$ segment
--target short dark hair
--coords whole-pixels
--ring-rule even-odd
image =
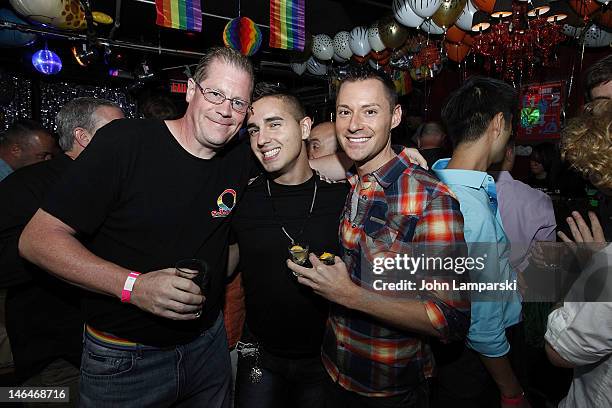
[[[274,97],[280,99],[288,105],[289,109],[294,117],[298,122],[307,116],[304,107],[296,96],[283,85],[269,82],[260,82],[255,85],[253,95],[253,103],[265,97]]]
[[[591,93],[593,89],[612,80],[612,54],[609,55],[601,59],[592,65],[586,70],[585,75],[584,87],[585,91],[585,97],[587,101],[591,101],[592,97]]]
[[[487,77],[473,76],[466,81],[463,85],[449,96],[442,110],[442,119],[446,127],[447,132],[455,147],[462,143],[478,140],[484,133],[495,116],[501,112],[507,125],[511,126],[512,119],[518,103],[518,93],[513,87],[503,81]]]
[[[383,85],[390,107],[391,111],[394,109],[398,102],[398,95],[393,82],[391,79],[386,73],[373,69],[368,66],[359,66],[357,67],[349,67],[346,73],[341,76],[339,85],[337,91],[338,94],[341,88],[345,83],[350,82],[365,81],[363,80],[374,79],[380,81]]]
[[[199,83],[207,78],[209,74],[209,67],[217,60],[226,63],[247,73],[251,79],[251,89],[253,88],[254,78],[254,72],[252,64],[248,58],[235,50],[227,47],[212,47],[207,49],[197,65],[193,79]]]
[[[19,119],[12,123],[0,137],[0,146],[7,146],[15,144],[22,147],[28,144],[33,136],[37,133],[43,132],[49,134],[51,133],[38,122],[28,119]]]
[[[160,95],[149,95],[139,106],[139,110],[144,118],[161,119],[163,120],[168,119],[177,119],[179,116],[178,110],[172,99],[168,96],[159,94]]]

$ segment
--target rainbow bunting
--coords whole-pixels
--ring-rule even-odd
[[[163,27],[201,32],[202,26],[202,17],[200,0],[156,0],[156,11],[157,13],[156,24]]]
[[[305,44],[305,0],[270,0],[270,34],[269,47],[276,48],[303,51]]]

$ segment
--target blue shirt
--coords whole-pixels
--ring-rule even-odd
[[[1,181],[6,177],[13,172],[13,170],[4,160],[0,159],[0,181]]]
[[[472,257],[485,255],[488,260],[497,260],[497,262],[485,262],[486,267],[481,271],[472,270],[470,274],[472,282],[510,282],[517,278],[509,263],[509,245],[497,206],[497,197],[494,178],[485,172],[455,169],[446,169],[450,159],[440,159],[431,168],[441,181],[448,185],[458,199],[464,219],[464,237]],[[504,329],[520,322],[521,306],[519,294],[514,291],[497,291],[499,301],[477,301],[472,303],[471,322],[466,343],[469,347],[488,357],[498,357],[507,354],[510,348]]]

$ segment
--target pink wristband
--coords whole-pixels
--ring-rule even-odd
[[[517,406],[521,404],[522,404],[525,399],[525,395],[523,391],[522,393],[517,396],[513,397],[507,397],[503,395],[501,397],[501,402],[504,404],[513,406]]]
[[[126,303],[130,303],[132,290],[135,283],[136,279],[140,274],[140,273],[132,271],[128,276],[125,281],[121,296],[121,302]]]

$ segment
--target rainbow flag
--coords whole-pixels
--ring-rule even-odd
[[[201,32],[202,26],[202,17],[200,0],[156,0],[156,14],[157,12],[156,24],[163,27]]]
[[[305,44],[305,0],[270,0],[270,34],[269,47],[276,48],[303,51]]]

